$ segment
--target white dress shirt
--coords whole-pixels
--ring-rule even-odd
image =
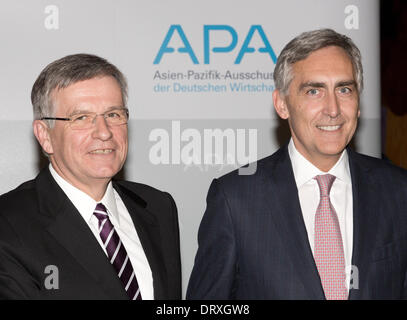
[[[347,272],[347,283],[349,288],[352,252],[353,236],[353,202],[351,178],[347,151],[345,149],[337,162],[327,173],[320,170],[299,153],[294,144],[292,138],[288,146],[288,150],[292,165],[299,198],[300,204],[307,233],[312,252],[314,253],[314,233],[315,215],[320,199],[320,192],[318,184],[314,177],[318,175],[330,174],[336,177],[333,183],[330,193],[330,200],[337,214],[340,227],[344,251],[345,264]]]
[[[141,294],[143,300],[154,300],[152,272],[150,267],[131,217],[127,209],[119,195],[114,189],[111,181],[100,203],[103,203],[107,209],[109,218],[124,245],[134,270],[139,286]],[[99,220],[93,215],[97,202],[85,193],[72,185],[62,178],[53,168],[50,163],[49,168],[52,176],[76,208],[89,227],[107,256],[107,253],[99,234],[98,225]]]

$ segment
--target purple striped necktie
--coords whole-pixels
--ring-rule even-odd
[[[128,295],[131,300],[142,300],[141,294],[139,288],[135,273],[132,266],[128,255],[125,249],[124,245],[121,241],[108,216],[106,208],[102,203],[98,203],[94,211],[94,214],[99,221],[99,234],[106,250],[111,264],[113,265]]]

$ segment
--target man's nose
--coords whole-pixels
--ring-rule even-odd
[[[338,117],[339,116],[341,112],[340,109],[340,105],[338,99],[338,98],[335,93],[332,93],[327,96],[327,99],[324,111],[329,117],[334,118]]]
[[[111,138],[112,137],[112,133],[104,117],[104,115],[97,115],[95,119],[94,120],[94,129],[92,135],[95,139],[96,138],[103,140],[107,140]]]

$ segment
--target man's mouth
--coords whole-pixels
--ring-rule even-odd
[[[317,128],[323,131],[335,131],[341,128],[343,126],[341,125],[337,125],[333,126],[317,126]]]
[[[108,154],[114,151],[112,150],[114,149],[96,149],[98,150],[94,150],[89,153],[93,154]]]

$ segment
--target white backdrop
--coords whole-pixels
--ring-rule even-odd
[[[197,247],[196,234],[205,206],[205,198],[211,180],[248,162],[269,155],[285,142],[288,129],[277,118],[272,106],[271,93],[274,87],[272,76],[275,60],[286,43],[301,32],[324,27],[332,28],[351,37],[361,49],[365,72],[365,89],[361,101],[361,119],[354,145],[359,152],[380,157],[379,3],[375,0],[251,0],[211,0],[201,1],[179,0],[122,0],[118,1],[98,0],[35,0],[3,0],[0,5],[0,38],[2,43],[0,53],[0,139],[2,150],[0,160],[0,193],[4,193],[36,175],[44,162],[32,133],[31,87],[41,70],[50,62],[68,54],[84,52],[96,54],[106,58],[120,68],[129,80],[130,136],[130,151],[124,171],[126,179],[149,184],[172,194],[178,206],[180,223],[184,294]]]

